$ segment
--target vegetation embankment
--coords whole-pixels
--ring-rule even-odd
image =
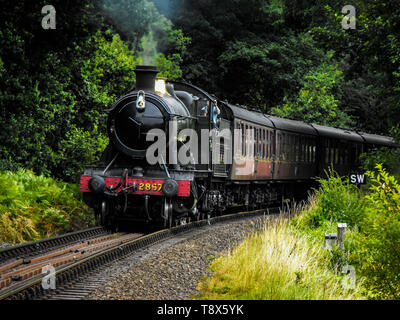
[[[361,190],[331,171],[329,179],[320,179],[320,188],[309,199],[308,204],[298,210],[300,214],[291,220],[284,220],[279,223],[270,225],[260,232],[256,233],[230,252],[222,256],[212,263],[210,267],[214,272],[213,277],[203,279],[199,285],[199,299],[400,299],[400,258],[398,254],[400,250],[400,185],[395,176],[390,175],[382,165],[377,165],[374,171],[368,171],[369,184]],[[323,249],[324,233],[337,231],[337,223],[347,223],[344,245],[344,251],[335,246],[331,250]],[[343,269],[355,271],[353,279],[342,273]]]
[[[32,171],[20,169],[15,172],[8,171],[0,172],[0,243],[4,241],[13,244],[26,241],[36,240],[53,236],[58,234],[85,228],[94,225],[93,216],[88,207],[81,201],[82,196],[77,185],[61,182],[41,175],[37,176]]]

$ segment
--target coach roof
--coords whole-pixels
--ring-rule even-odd
[[[361,136],[357,133],[349,130],[324,126],[313,124],[311,125],[317,130],[319,135],[323,137],[324,137],[347,140],[351,141],[360,142],[364,142],[364,141]]]
[[[244,108],[243,108],[226,103],[222,103],[230,109],[234,117],[237,118],[257,124],[273,128],[274,127],[273,123],[260,112],[251,111]]]
[[[282,130],[311,135],[317,135],[317,133],[315,129],[310,125],[304,122],[290,119],[286,119],[268,115],[264,115],[266,117],[272,121],[277,129]]]
[[[372,134],[364,133],[360,133],[361,136],[365,139],[366,143],[371,144],[387,146],[394,147],[399,147],[399,145],[390,137]]]

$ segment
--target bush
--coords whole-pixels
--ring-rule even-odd
[[[310,236],[315,242],[322,245],[323,237],[325,232],[336,232],[338,222],[344,222],[348,223],[345,239],[345,251],[339,250],[335,247],[328,254],[333,270],[340,271],[342,266],[346,264],[355,266],[357,273],[357,278],[362,278],[365,286],[365,293],[369,298],[380,299],[400,299],[400,293],[400,234],[400,185],[394,176],[387,173],[382,164],[377,164],[374,171],[368,171],[369,181],[369,189],[362,192],[332,172],[327,180],[319,180],[321,186],[310,199],[310,204],[303,210],[303,214],[295,218],[291,223],[300,234]]]
[[[301,222],[301,224],[309,227],[310,228],[317,228],[327,224],[330,222],[337,223],[337,222],[346,223],[351,227],[355,226],[360,224],[360,219],[362,219],[365,208],[365,202],[361,193],[356,186],[349,184],[348,180],[340,177],[336,172],[330,170],[328,179],[318,179],[320,186],[318,190],[316,190],[314,198],[313,205],[309,206],[308,212],[302,216],[298,218]]]
[[[92,212],[81,200],[81,194],[79,190],[79,186],[61,182],[42,176],[36,176],[32,171],[20,169],[15,172],[8,171],[0,172],[0,241],[5,241],[11,243],[16,243],[26,241],[30,241],[53,236],[58,234],[77,230],[94,225],[94,221]]]
[[[387,173],[380,164],[376,166],[377,172],[368,172],[371,183],[370,192],[366,197],[367,203],[367,208],[365,218],[363,219],[361,231],[355,243],[355,251],[353,255],[355,262],[359,264],[361,273],[365,276],[367,285],[370,292],[370,297],[381,299],[400,299],[400,240],[400,185],[395,178]]]

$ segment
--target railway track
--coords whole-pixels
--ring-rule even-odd
[[[0,251],[0,258],[3,257],[3,261],[0,265],[0,299],[22,300],[29,299],[80,299],[87,295],[95,287],[104,281],[101,277],[96,277],[100,270],[112,262],[124,257],[133,252],[164,241],[178,235],[210,224],[264,214],[275,214],[280,208],[269,208],[220,216],[204,220],[197,221],[145,235],[138,233],[107,233],[103,228],[95,228],[63,236],[57,237],[58,241],[51,239],[39,241],[39,251],[35,252],[36,242],[16,247],[7,248],[7,253]],[[54,268],[51,275],[42,273],[43,267],[50,266]],[[54,277],[54,290],[46,284],[50,276]],[[7,255],[12,257],[4,259]],[[67,239],[72,239],[69,243]]]

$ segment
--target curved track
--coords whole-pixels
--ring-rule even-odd
[[[40,253],[30,257],[11,259],[0,265],[0,299],[47,299],[62,292],[78,279],[89,275],[105,264],[121,258],[135,251],[172,238],[179,234],[219,222],[238,219],[251,216],[276,213],[280,208],[269,208],[220,216],[183,225],[155,232],[147,235],[135,233],[121,234],[121,233],[101,235],[84,240],[77,241],[62,248],[49,249],[44,253]],[[54,269],[55,284],[56,290],[50,289],[43,284],[48,275],[42,273],[43,267],[50,264]],[[78,290],[87,291],[84,286]]]

